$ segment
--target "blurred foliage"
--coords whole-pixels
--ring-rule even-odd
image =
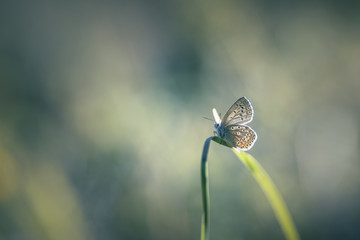
[[[203,142],[213,131],[213,124],[201,117],[211,117],[211,109],[215,107],[223,112],[240,96],[247,96],[253,104],[255,115],[251,126],[258,134],[258,141],[250,152],[260,161],[282,193],[303,239],[360,239],[360,160],[359,156],[360,88],[360,9],[357,1],[206,1],[51,1],[17,1],[0,2],[0,239],[157,239],[199,239],[201,215],[200,158]],[[248,172],[227,149],[217,146],[211,149],[209,164],[211,203],[211,238],[216,239],[282,239],[281,230],[263,194]]]

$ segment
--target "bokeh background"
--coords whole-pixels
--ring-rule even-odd
[[[360,161],[359,157],[360,111],[360,7],[355,1],[180,1],[155,0],[151,1],[26,1],[17,0],[0,2],[0,240],[127,239],[199,239],[201,215],[200,160],[204,140],[213,133],[213,123],[202,117],[212,118],[211,110],[214,106],[222,115],[240,96],[247,96],[253,104],[255,115],[251,126],[258,134],[258,140],[250,152],[266,169],[283,195],[303,239],[360,239]],[[268,202],[249,172],[228,148],[212,143],[209,156],[211,203],[211,239],[283,239],[283,235]]]

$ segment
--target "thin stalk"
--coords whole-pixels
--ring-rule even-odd
[[[209,238],[209,192],[208,171],[208,166],[207,157],[210,145],[210,143],[213,138],[214,137],[210,137],[208,138],[207,138],[204,144],[202,156],[201,161],[201,184],[202,192],[203,208],[203,212],[201,228],[201,240],[208,240]]]

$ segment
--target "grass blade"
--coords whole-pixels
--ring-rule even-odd
[[[209,238],[209,192],[208,171],[208,166],[207,157],[210,145],[210,143],[213,138],[214,137],[210,137],[208,138],[207,138],[204,144],[202,156],[201,161],[201,184],[202,192],[203,208],[203,212],[201,228],[201,240],[208,240]]]
[[[237,156],[251,172],[258,183],[262,189],[270,203],[281,227],[284,234],[287,240],[298,240],[299,236],[290,214],[285,203],[278,190],[269,176],[256,159],[249,154],[237,150],[233,148],[234,152]]]

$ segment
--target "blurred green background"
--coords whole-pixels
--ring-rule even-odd
[[[20,240],[105,239],[199,239],[201,215],[200,160],[204,140],[213,134],[213,123],[202,118],[212,118],[211,110],[214,106],[222,115],[240,96],[248,96],[256,113],[250,125],[258,133],[258,140],[250,152],[266,169],[283,195],[303,239],[360,239],[360,174],[359,143],[360,123],[360,5],[353,1],[166,1],[162,0],[148,1],[26,1],[16,0],[0,2],[0,239]],[[213,143],[209,155],[211,206],[211,239],[283,239],[282,233],[268,202],[249,172],[229,149]]]

